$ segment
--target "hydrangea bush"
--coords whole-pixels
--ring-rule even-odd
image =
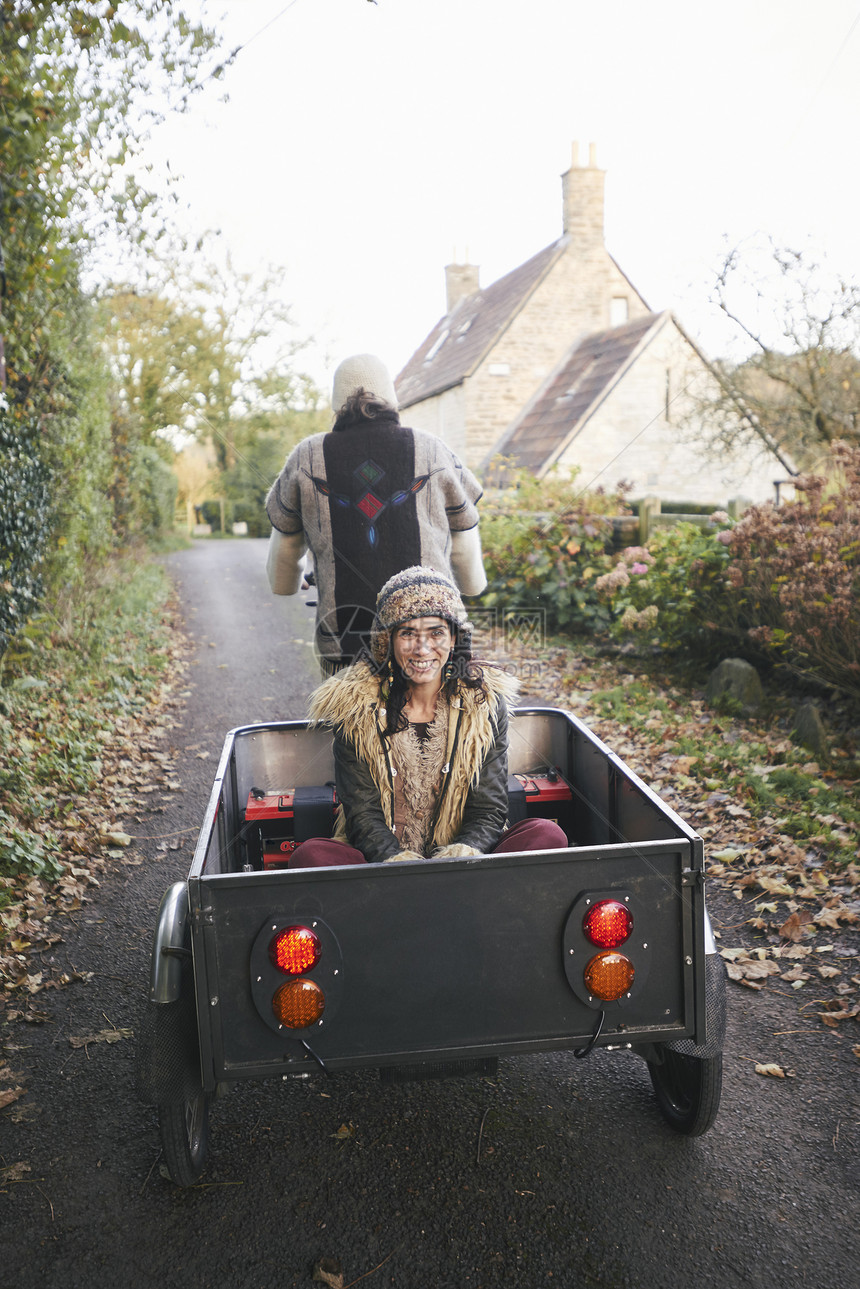
[[[706,528],[684,523],[658,530],[647,546],[626,548],[609,571],[595,580],[595,588],[612,614],[612,633],[622,638],[637,633],[640,639],[671,650],[684,650],[713,661],[731,652],[789,667],[794,673],[860,698],[860,448],[838,443],[832,446],[829,477],[807,476],[796,480],[796,499],[779,505],[765,504],[750,508],[734,526],[723,512],[715,512]]]

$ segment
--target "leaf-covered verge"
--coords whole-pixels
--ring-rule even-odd
[[[168,578],[158,563],[128,556],[93,581],[88,597],[60,616],[35,618],[4,661],[0,682],[0,1005],[11,1018],[39,1019],[38,994],[44,989],[62,987],[69,980],[41,969],[39,954],[61,938],[57,915],[73,912],[92,899],[103,875],[118,863],[134,863],[132,839],[119,824],[134,811],[158,809],[161,796],[176,789],[167,729],[171,706],[177,703],[184,637],[175,629]]]
[[[759,717],[742,716],[708,706],[704,690],[705,672],[695,676],[668,670],[665,659],[600,647],[590,638],[551,637],[542,648],[488,636],[480,641],[483,652],[492,652],[518,671],[526,698],[573,710],[705,840],[709,890],[719,892],[721,917],[713,922],[730,978],[747,988],[796,994],[803,1016],[844,1033],[860,1057],[860,1039],[855,1030],[860,1011],[860,747],[851,709],[834,704],[826,711],[830,739],[829,760],[821,765],[791,739],[795,704],[783,690],[771,690]]]

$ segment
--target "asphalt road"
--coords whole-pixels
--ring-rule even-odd
[[[145,863],[121,868],[80,913],[64,921],[56,962],[93,976],[43,997],[48,1023],[13,1028],[11,1058],[28,1081],[25,1118],[0,1117],[0,1164],[29,1164],[20,1182],[0,1187],[0,1286],[63,1289],[122,1284],[138,1289],[250,1289],[310,1285],[312,1266],[321,1256],[341,1260],[346,1284],[424,1289],[553,1284],[569,1289],[725,1289],[857,1285],[860,1265],[860,1137],[855,1036],[832,1034],[800,1016],[796,997],[731,987],[722,1112],[710,1134],[693,1141],[674,1135],[657,1112],[645,1065],[630,1054],[597,1052],[584,1061],[562,1053],[508,1059],[492,1080],[382,1086],[375,1074],[348,1074],[295,1086],[273,1082],[237,1087],[212,1107],[211,1160],[198,1187],[180,1191],[160,1174],[156,1115],[135,1101],[133,1040],[72,1048],[69,1037],[135,1025],[146,985],[151,935],[161,894],[189,868],[190,846],[165,857],[160,836],[199,825],[225,730],[255,720],[301,716],[317,674],[310,647],[312,612],[303,602],[271,598],[264,578],[264,542],[199,543],[170,559],[193,642],[193,658],[172,734],[182,784],[158,812],[126,821]],[[782,1080],[755,1075],[755,1061],[778,1063],[794,1075]],[[729,925],[735,910],[711,901],[715,925]]]

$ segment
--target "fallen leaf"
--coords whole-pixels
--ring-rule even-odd
[[[0,1089],[0,1108],[10,1105],[16,1101],[25,1094],[25,1088],[18,1086],[10,1088]]]
[[[850,911],[841,905],[822,908],[814,915],[814,921],[817,926],[827,927],[834,930],[840,930],[840,919],[847,921],[856,920],[856,915],[852,916]]]
[[[741,849],[733,847],[729,847],[718,851],[712,852],[711,858],[723,863],[730,863],[744,853]]]
[[[761,1064],[756,1062],[755,1068],[755,1072],[760,1075],[778,1078],[782,1079],[786,1077],[786,1073],[782,1067],[774,1063]]]
[[[771,877],[760,875],[756,877],[756,884],[771,895],[785,895],[790,896],[794,894],[793,888],[780,878]]]
[[[344,1276],[340,1260],[326,1257],[318,1260],[313,1269],[312,1280],[328,1285],[332,1289],[343,1289],[344,1283]]]
[[[128,1027],[118,1029],[106,1029],[93,1034],[78,1037],[74,1036],[69,1036],[69,1042],[72,1047],[77,1049],[91,1044],[104,1042],[110,1044],[118,1042],[123,1039],[133,1037],[134,1031]]]
[[[32,1171],[31,1165],[22,1161],[6,1166],[0,1170],[0,1182],[21,1180],[25,1174]]]
[[[793,913],[779,929],[779,933],[782,938],[794,942],[799,941],[804,937],[805,927],[812,923],[812,916],[806,909]]]
[[[130,845],[133,839],[129,834],[119,831],[110,831],[102,834],[100,838],[102,844],[120,847],[126,847]]]

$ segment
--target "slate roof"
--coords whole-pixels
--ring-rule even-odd
[[[670,312],[650,313],[615,328],[592,334],[575,344],[518,417],[505,437],[493,450],[493,455],[500,454],[537,474],[557,459],[636,357],[671,316]]]
[[[567,247],[569,238],[564,236],[489,286],[462,299],[441,319],[409,360],[395,381],[399,405],[404,408],[440,393],[461,382],[472,373],[522,307],[526,300]]]

